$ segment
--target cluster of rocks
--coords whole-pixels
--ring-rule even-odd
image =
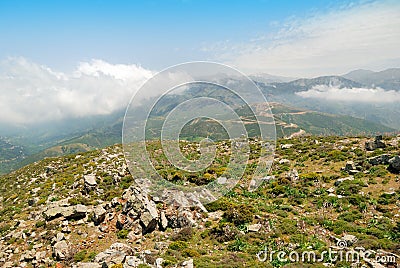
[[[345,167],[344,166],[342,170],[343,170],[351,175],[354,175],[362,171],[362,166],[360,164],[356,164],[352,161],[347,161]]]
[[[163,202],[157,199],[158,206],[155,201],[148,198],[148,196],[142,189],[137,186],[132,186],[125,190],[122,196],[123,204],[122,213],[118,216],[117,225],[117,229],[130,229],[135,226],[137,234],[139,229],[143,235],[157,229],[164,230],[168,227],[173,228],[179,228],[191,226],[196,226],[196,219],[200,219],[200,215],[196,210],[192,211],[179,205],[175,207],[169,206],[164,206]]]
[[[382,154],[382,155],[371,157],[367,159],[368,163],[372,165],[388,165],[388,170],[393,173],[400,173],[400,156],[396,156],[392,157],[388,154]]]
[[[385,148],[386,146],[386,145],[382,140],[382,135],[380,135],[375,137],[374,141],[367,141],[365,144],[365,149],[368,151],[373,151],[379,148]]]
[[[120,197],[116,197],[109,201],[101,201],[101,195],[105,192],[99,187],[102,177],[111,177],[114,185],[118,186],[123,178],[130,175],[121,149],[117,147],[111,147],[103,150],[92,158],[81,160],[81,154],[75,157],[80,160],[83,170],[79,175],[75,174],[75,181],[69,190],[74,193],[59,200],[56,182],[50,183],[50,194],[45,202],[42,201],[44,188],[40,187],[44,182],[48,185],[57,173],[65,167],[70,167],[71,163],[58,159],[50,162],[43,168],[33,168],[30,172],[31,178],[27,178],[25,174],[20,175],[16,181],[17,187],[25,187],[30,189],[30,200],[20,200],[17,196],[13,202],[27,202],[29,207],[36,207],[28,212],[27,222],[17,221],[8,233],[0,238],[0,267],[15,267],[16,262],[21,267],[28,267],[53,266],[58,262],[63,263],[70,267],[73,256],[84,249],[89,249],[91,244],[98,246],[100,239],[115,237],[120,229],[128,243],[139,245],[133,250],[127,250],[128,245],[115,244],[107,250],[96,255],[96,259],[98,266],[81,264],[77,267],[106,267],[105,264],[118,263],[123,263],[124,267],[136,267],[141,263],[146,263],[141,254],[141,241],[145,239],[143,235],[157,230],[162,231],[168,228],[179,228],[191,226],[196,226],[201,217],[200,209],[190,209],[183,205],[187,201],[182,197],[168,195],[177,199],[174,203],[156,198],[150,198],[145,189],[135,184],[126,189]],[[146,262],[155,267],[161,267],[161,259],[154,263]],[[85,238],[82,243],[76,244],[76,235]],[[43,226],[45,231],[38,233],[34,231]],[[182,267],[189,267],[192,262],[188,260]],[[79,204],[81,199],[90,201]],[[14,241],[26,241],[23,243],[14,243]],[[42,204],[37,204],[40,199]]]
[[[382,155],[371,157],[367,159],[368,163],[372,165],[385,165],[389,164],[390,156],[389,154],[382,154]]]
[[[10,268],[15,266],[13,260],[16,256],[19,263],[19,267],[28,267],[28,263],[36,267],[44,265],[51,265],[53,261],[47,252],[51,250],[51,246],[47,246],[42,243],[33,243],[29,250],[23,250],[19,248],[7,243],[2,243],[5,241],[19,240],[30,241],[37,241],[41,237],[46,235],[46,231],[41,233],[29,232],[17,230],[13,230],[5,236],[1,238],[0,245],[0,259],[1,267]],[[17,221],[16,224],[25,229],[26,225],[25,221]]]
[[[122,264],[122,268],[134,268],[138,267],[142,264],[146,264],[149,266],[156,268],[163,268],[164,259],[151,257],[151,251],[147,250],[140,252],[136,252],[133,248],[126,244],[122,243],[113,243],[109,248],[102,252],[97,255],[92,262],[83,262],[75,264],[71,267],[76,268],[98,268],[111,267],[116,264]],[[180,264],[179,268],[193,268],[193,258],[185,261]]]

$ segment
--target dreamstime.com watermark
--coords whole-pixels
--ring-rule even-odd
[[[327,250],[321,252],[317,252],[313,250],[298,252],[300,251],[280,251],[270,250],[266,247],[255,255],[260,262],[272,262],[276,261],[284,263],[333,263],[340,262],[357,263],[361,263],[361,261],[372,261],[376,263],[383,264],[396,263],[396,258],[395,256],[379,253],[378,255],[375,251],[360,249],[356,250],[347,248],[341,246],[346,245],[345,241],[339,241],[337,244],[340,249],[334,249],[330,248]],[[360,266],[364,268],[368,266]]]

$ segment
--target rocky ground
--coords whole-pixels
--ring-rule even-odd
[[[399,136],[372,139],[364,137],[339,138],[335,137],[301,137],[279,141],[271,174],[260,188],[253,192],[248,192],[241,182],[227,196],[202,208],[181,208],[178,201],[174,207],[148,195],[134,181],[127,168],[121,146],[114,146],[101,150],[58,158],[49,158],[30,165],[0,178],[0,266],[5,267],[220,267],[238,267],[323,266],[350,267],[351,262],[324,260],[318,263],[294,263],[276,260],[261,263],[256,254],[266,248],[289,251],[341,249],[343,242],[349,250],[370,251],[372,255],[364,258],[359,264],[375,267],[396,267],[400,260],[400,177]],[[202,173],[198,173],[194,179],[169,167],[158,167],[165,178],[174,182],[178,180],[202,183],[215,179],[225,166],[229,148],[228,143],[222,141],[219,145],[218,163]],[[384,263],[376,262],[376,255],[395,257]],[[185,144],[184,149],[197,151],[196,146]],[[244,176],[250,176],[252,169],[250,165]],[[257,154],[257,146],[253,145],[252,152]]]

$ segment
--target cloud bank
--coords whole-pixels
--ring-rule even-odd
[[[10,58],[0,62],[0,122],[24,124],[41,122],[66,118],[108,114],[126,107],[131,97],[143,83],[153,75],[152,71],[137,65],[111,64],[101,60],[93,60],[89,62],[80,62],[72,73],[57,72],[46,66],[40,65],[23,58]]]
[[[385,1],[365,1],[353,3],[342,7],[314,14],[304,18],[293,18],[285,22],[278,22],[275,29],[253,40],[239,44],[226,43],[210,45],[204,49],[208,51],[214,51],[216,58],[250,73],[266,72],[284,76],[305,77],[311,77],[326,74],[341,74],[351,70],[360,68],[377,70],[392,67],[397,67],[400,63],[400,1],[387,0]]]
[[[380,88],[342,88],[332,87],[324,85],[319,85],[312,88],[306,91],[298,92],[296,94],[304,98],[312,98],[333,101],[363,102],[366,103],[400,103],[400,92],[398,91],[390,90],[386,91]]]

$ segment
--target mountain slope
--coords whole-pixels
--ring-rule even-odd
[[[272,173],[255,192],[248,192],[244,179],[224,197],[217,201],[206,205],[207,212],[194,208],[182,208],[178,199],[174,205],[148,195],[133,180],[126,167],[121,146],[114,146],[81,154],[42,160],[0,178],[0,267],[89,267],[93,268],[108,267],[113,268],[143,264],[137,267],[187,268],[187,262],[195,267],[293,267],[293,263],[260,258],[256,254],[269,250],[295,251],[301,256],[303,252],[313,252],[318,256],[323,257],[329,249],[342,250],[343,254],[357,248],[357,251],[372,250],[386,257],[398,255],[400,246],[400,220],[394,215],[398,214],[400,193],[398,175],[390,172],[387,163],[375,163],[369,159],[375,156],[375,160],[398,155],[400,137],[385,137],[386,148],[372,152],[365,150],[366,137],[311,137],[284,139],[278,141]],[[167,163],[156,168],[167,179],[185,181],[202,181],[206,178],[213,179],[226,169],[226,161],[216,161],[217,165],[203,173],[197,173],[185,179],[181,172]],[[300,263],[295,267],[324,267],[328,266],[349,267],[357,260],[340,261],[335,256],[332,260],[321,258],[321,263],[311,259]],[[217,146],[217,160],[226,159],[227,142],[219,142]],[[360,258],[359,264],[380,267],[371,259]],[[252,143],[252,159],[256,159],[261,144]],[[244,178],[251,176],[256,166],[250,160]],[[149,147],[152,154],[161,150],[160,144],[156,142]],[[195,153],[198,147],[185,142],[189,154]],[[399,260],[395,258],[387,267],[397,267]],[[342,167],[354,165],[355,170],[347,170]]]
[[[371,135],[379,133],[394,132],[394,129],[370,121],[343,115],[336,115],[301,109],[291,107],[277,103],[271,103],[272,110],[276,123],[278,137],[289,137],[294,133],[298,133],[303,130],[302,134],[323,135],[334,135],[339,136],[354,135],[358,135],[362,134],[367,135]]]
[[[379,87],[390,90],[394,90],[399,91],[400,89],[400,68],[393,68],[382,71],[376,72],[365,70],[359,70],[348,73],[342,76],[344,77],[371,87]]]
[[[378,133],[394,132],[395,129],[373,122],[349,116],[328,114],[289,106],[277,103],[271,103],[272,110],[276,126],[276,133],[277,137],[290,137],[293,135],[303,135],[307,134],[316,135],[336,135],[340,136],[349,135],[374,135]],[[73,153],[84,152],[98,148],[100,148],[122,142],[122,117],[111,124],[82,133],[76,134],[72,137],[68,139],[64,139],[60,142],[41,151],[33,154],[26,154],[22,157],[12,158],[8,161],[4,160],[0,164],[0,172],[6,173],[14,169],[42,159],[48,157],[54,157]],[[195,140],[201,137],[208,137],[216,140],[227,139],[228,135],[224,129],[214,121],[200,119],[192,122],[182,129],[181,138],[191,140]],[[164,119],[163,115],[167,113],[179,103],[179,99],[172,99],[158,105],[155,114],[158,116],[150,122],[149,132],[154,134],[149,139],[159,137],[162,124]],[[250,136],[259,136],[259,130],[256,122],[248,110],[237,107],[236,111],[246,123],[245,126]],[[267,109],[266,105],[257,105],[257,109]],[[268,117],[263,121],[271,121]]]

